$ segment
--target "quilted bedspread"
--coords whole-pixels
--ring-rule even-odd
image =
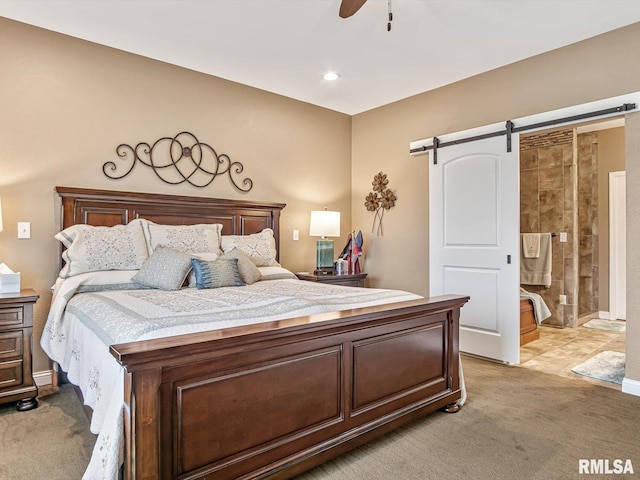
[[[75,277],[57,283],[48,320],[40,343],[46,353],[67,372],[69,380],[80,387],[86,403],[93,409],[91,429],[98,437],[91,461],[83,479],[117,479],[119,467],[123,459],[123,369],[110,354],[108,347],[112,344],[205,331],[341,310],[417,299],[422,297],[403,291],[344,287],[290,279],[282,280],[259,281],[251,285],[204,290],[186,288],[176,291],[163,291],[150,289],[97,291],[77,294],[82,279]]]

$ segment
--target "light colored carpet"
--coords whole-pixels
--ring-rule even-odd
[[[572,372],[582,375],[614,383],[621,384],[625,374],[625,353],[609,351],[605,351],[600,353],[571,369]]]
[[[468,394],[467,402],[456,415],[437,412],[387,435],[299,476],[297,480],[577,480],[586,478],[578,472],[578,459],[631,459],[637,476],[640,468],[640,398],[576,379],[547,374],[524,368],[496,364],[468,357],[462,357]],[[590,478],[605,478],[592,474]]]
[[[39,404],[38,408],[24,412],[17,412],[13,403],[0,406],[0,479],[7,480],[80,479],[88,463],[96,437],[89,432],[89,424],[79,401],[70,385],[65,385],[57,392],[38,397]]]
[[[578,472],[578,459],[631,459],[637,476],[640,471],[640,398],[576,379],[550,375],[524,368],[496,364],[464,356],[463,362],[468,393],[467,404],[456,415],[437,412],[401,428],[299,476],[298,480],[585,480]],[[0,479],[5,480],[67,480],[80,478],[93,448],[93,440],[79,402],[71,389],[41,399],[41,407],[34,411],[21,413],[8,406],[0,411]]]
[[[588,321],[582,325],[583,327],[608,331],[617,332],[626,332],[626,322],[618,320],[609,320],[596,318]]]

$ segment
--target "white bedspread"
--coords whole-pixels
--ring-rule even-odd
[[[123,459],[123,369],[110,354],[108,348],[111,344],[176,335],[277,320],[312,314],[391,303],[422,298],[417,295],[402,291],[345,287],[289,279],[265,281],[242,287],[231,287],[207,290],[188,289],[172,292],[153,290],[124,290],[75,294],[83,280],[81,275],[57,283],[49,315],[40,343],[45,352],[67,372],[69,380],[80,387],[87,405],[93,409],[91,431],[99,436],[84,479],[117,479],[119,467]]]
[[[520,299],[529,299],[532,303],[534,315],[537,324],[541,325],[542,321],[552,316],[552,314],[541,295],[527,291],[521,287],[520,290]]]

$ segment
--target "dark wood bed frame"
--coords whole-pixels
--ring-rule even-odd
[[[186,479],[289,478],[436,409],[455,412],[460,395],[458,333],[460,308],[468,301],[468,297],[450,295],[420,300],[288,319],[254,325],[110,346],[111,353],[125,369],[125,455],[124,474],[127,479]],[[142,218],[166,224],[223,223],[223,234],[251,234],[271,227],[279,240],[279,219],[283,204],[56,187],[62,201],[62,227],[80,223],[108,226]]]

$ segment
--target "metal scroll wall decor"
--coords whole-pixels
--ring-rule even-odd
[[[369,193],[365,199],[364,205],[368,211],[375,212],[372,228],[372,234],[375,230],[376,235],[383,235],[383,230],[382,223],[384,211],[393,208],[397,199],[395,195],[387,186],[389,182],[386,174],[380,172],[375,175],[372,183],[373,191]],[[376,221],[377,223],[377,230],[376,227]]]
[[[113,161],[106,162],[103,166],[103,172],[108,178],[116,180],[126,177],[134,168],[138,162],[152,169],[155,174],[164,182],[173,185],[188,183],[199,188],[204,188],[211,184],[218,176],[227,175],[234,188],[242,192],[249,192],[253,186],[253,181],[249,178],[243,178],[239,185],[237,176],[243,172],[244,168],[242,164],[236,161],[232,162],[227,154],[219,155],[210,145],[200,142],[191,132],[182,132],[173,137],[164,137],[157,140],[151,145],[145,142],[138,143],[135,147],[125,144],[121,144],[116,148],[116,152],[123,161],[127,162],[123,173],[118,173],[119,166]]]

